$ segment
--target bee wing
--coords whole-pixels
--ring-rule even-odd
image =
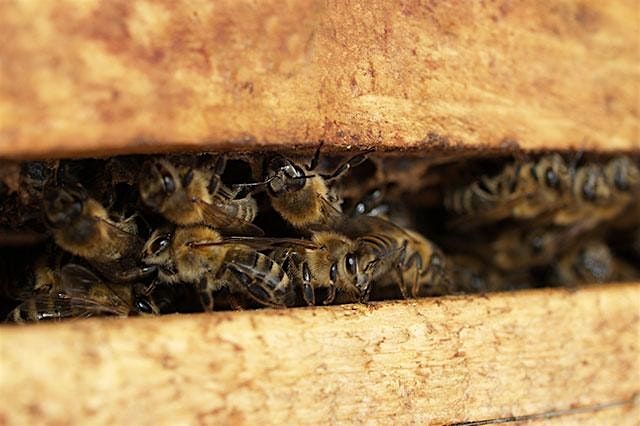
[[[23,317],[18,313],[21,311],[34,313],[37,321],[44,320],[59,320],[72,318],[76,319],[102,315],[125,315],[129,312],[119,307],[111,306],[99,303],[89,298],[87,293],[78,289],[71,291],[67,291],[55,293],[43,293],[35,294],[15,308],[7,317],[7,321],[21,321],[17,319]]]
[[[345,220],[345,216],[334,204],[329,201],[326,197],[319,195],[322,204],[321,208],[325,219],[325,224],[328,226],[332,226],[337,224]]]
[[[129,313],[129,306],[123,303],[107,303],[93,299],[89,293],[79,289],[70,289],[64,291],[60,299],[67,302],[69,307],[75,310],[76,314],[72,316],[86,315],[90,316],[99,315],[114,315],[123,316]],[[118,300],[122,301],[122,299],[118,297]]]
[[[88,289],[92,286],[101,281],[95,273],[83,266],[71,263],[63,266],[60,271],[61,282],[64,290],[78,288]]]
[[[232,208],[228,204],[224,205],[216,203],[208,203],[196,197],[193,201],[201,206],[205,221],[205,222],[216,226],[216,228],[233,231],[242,234],[256,236],[260,236],[264,235],[264,231],[255,225],[235,216],[229,211],[224,209],[225,207]]]
[[[123,306],[127,307],[129,305],[118,292],[114,290],[111,284],[101,279],[92,271],[78,264],[67,264],[61,268],[61,273],[60,273],[63,292],[69,297],[77,297],[89,300],[91,297],[89,292],[92,287],[97,286],[101,286],[109,291],[113,296],[120,301],[118,308],[115,305],[111,308],[121,311]],[[97,300],[93,303],[100,304]]]
[[[129,253],[138,249],[136,248],[142,245],[142,241],[136,231],[137,227],[133,221],[134,216],[130,216],[121,223],[129,222],[133,222],[133,230],[130,231],[121,227],[109,220],[102,218],[100,220],[109,227],[110,233],[110,237],[118,240],[122,242],[122,246],[128,249],[124,249]]]
[[[303,248],[317,249],[319,246],[315,243],[311,241],[303,239],[291,238],[267,237],[234,236],[233,236],[229,236],[219,241],[194,241],[189,243],[189,246],[197,248],[202,247],[232,244],[241,244],[250,246],[257,249],[264,249],[291,246],[295,246]]]

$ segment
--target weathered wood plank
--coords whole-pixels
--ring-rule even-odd
[[[401,302],[306,309],[268,310],[127,320],[99,320],[27,327],[4,327],[0,329],[0,424],[198,424],[292,424],[347,423],[415,424],[459,422],[539,414],[619,402],[623,403],[590,414],[577,412],[554,419],[612,419],[608,424],[631,424],[638,405],[632,399],[640,393],[640,285],[610,285],[574,291],[546,290]]]
[[[0,156],[23,156],[155,151],[172,148],[210,147],[243,149],[269,145],[325,142],[339,146],[433,147],[442,145],[499,146],[516,142],[525,148],[556,148],[639,149],[640,61],[639,17],[636,0],[618,0],[611,2],[565,0],[548,3],[531,0],[493,2],[349,1],[308,0],[255,2],[248,0],[150,2],[145,0],[81,1],[0,1]]]

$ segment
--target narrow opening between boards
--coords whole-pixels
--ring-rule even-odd
[[[435,154],[359,152],[335,154],[318,150],[311,152],[216,153],[120,156],[103,159],[3,162],[0,174],[0,249],[2,289],[0,315],[12,323],[108,315],[118,316],[332,304],[406,298],[638,280],[640,276],[640,159],[625,155],[605,156],[586,153],[542,153],[517,156],[473,153]]]

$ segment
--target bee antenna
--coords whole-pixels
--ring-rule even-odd
[[[579,150],[573,157],[570,163],[570,167],[571,169],[575,169],[578,163],[580,162],[584,155],[584,151],[583,150]]]
[[[275,179],[276,175],[274,175],[261,182],[243,183],[233,184],[232,187],[237,188],[243,188],[258,187],[263,186],[269,183],[273,180]]]
[[[304,165],[307,170],[307,171],[311,171],[315,169],[316,168],[319,161],[320,151],[324,144],[324,140],[322,141],[321,141],[315,152],[313,157],[308,165]]]

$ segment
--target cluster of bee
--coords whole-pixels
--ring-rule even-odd
[[[604,162],[569,163],[557,153],[525,161],[513,161],[494,173],[467,178],[457,187],[449,186],[451,174],[463,170],[446,158],[432,159],[390,157],[367,152],[351,156],[321,156],[319,147],[312,156],[302,157],[270,153],[263,155],[218,155],[212,154],[141,157],[117,157],[106,160],[91,160],[8,163],[0,177],[0,246],[4,246],[0,266],[4,314],[9,321],[20,322],[105,315],[155,315],[164,313],[360,302],[398,297],[416,297],[528,287],[541,282],[568,284],[638,279],[640,173],[637,161],[623,156]],[[614,252],[608,239],[614,237],[625,246]],[[533,275],[544,269],[545,280]]]
[[[549,154],[532,161],[511,163],[494,175],[481,177],[465,185],[447,192],[444,204],[456,217],[449,222],[452,227],[465,232],[465,243],[452,242],[460,256],[458,264],[484,265],[476,275],[477,283],[485,290],[505,288],[505,278],[511,286],[531,287],[533,283],[570,286],[579,284],[637,280],[639,276],[640,253],[638,249],[640,230],[640,170],[638,162],[627,156],[620,156],[607,160],[581,162],[577,156],[569,161],[558,154]],[[461,268],[461,274],[469,276],[471,267]],[[477,239],[482,239],[482,245],[477,244]]]

